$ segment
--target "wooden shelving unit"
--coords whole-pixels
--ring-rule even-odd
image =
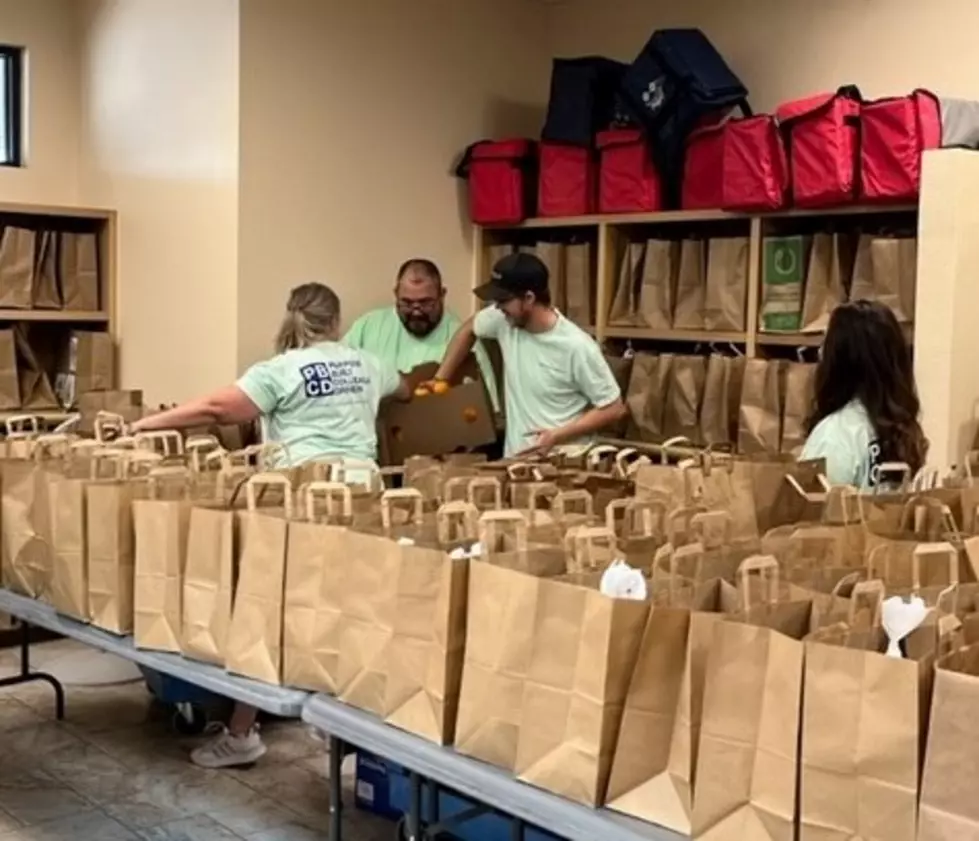
[[[663,350],[671,344],[735,345],[748,357],[780,355],[820,347],[822,334],[760,332],[758,320],[762,283],[762,258],[764,237],[789,232],[809,233],[821,230],[853,230],[866,226],[883,229],[891,227],[916,230],[918,241],[917,290],[914,323],[907,332],[914,346],[917,381],[922,398],[924,427],[932,443],[931,460],[937,465],[956,464],[971,446],[979,420],[979,279],[979,204],[973,198],[979,188],[979,154],[960,149],[926,153],[920,202],[916,205],[860,206],[754,214],[705,211],[531,219],[519,225],[476,227],[474,233],[473,287],[485,281],[489,274],[491,250],[502,245],[529,246],[539,240],[592,242],[595,250],[594,286],[596,323],[585,327],[602,343],[611,340],[654,343]],[[624,243],[648,236],[673,239],[722,235],[750,237],[745,332],[658,330],[608,325],[607,320]],[[951,370],[957,371],[953,387]]]
[[[117,219],[115,211],[98,208],[24,204],[0,202],[0,231],[5,227],[24,228],[39,232],[62,232],[95,236],[98,258],[98,308],[87,310],[59,309],[24,309],[0,308],[0,328],[22,325],[29,333],[31,348],[52,380],[66,334],[73,329],[110,333],[116,350],[116,365],[118,365],[118,326],[116,316],[116,269]],[[0,421],[27,414],[36,417],[44,425],[50,426],[61,422],[71,414],[66,410],[55,406],[48,408],[25,408],[0,411]],[[112,373],[114,382],[118,375],[117,370]]]

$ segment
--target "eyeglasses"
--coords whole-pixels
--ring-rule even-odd
[[[440,299],[436,298],[413,299],[411,300],[399,298],[396,301],[397,309],[404,311],[421,311],[430,312],[437,308],[440,303]]]

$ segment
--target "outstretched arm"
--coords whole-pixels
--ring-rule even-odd
[[[226,387],[206,396],[192,400],[176,407],[144,418],[133,424],[132,432],[144,432],[175,429],[216,424],[231,424],[252,422],[259,417],[261,413],[258,406],[250,399],[240,387],[235,385]]]
[[[473,316],[462,323],[450,341],[440,366],[434,378],[451,382],[472,350],[476,339],[473,323]]]

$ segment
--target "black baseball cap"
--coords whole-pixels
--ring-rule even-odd
[[[493,266],[490,281],[481,285],[474,290],[475,295],[484,302],[502,302],[518,298],[529,292],[539,296],[548,290],[549,273],[545,264],[534,254],[518,252],[504,257]]]

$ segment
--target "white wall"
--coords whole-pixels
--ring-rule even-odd
[[[238,165],[239,0],[80,0],[82,136],[81,194],[85,203],[116,208],[119,213],[119,305],[122,345],[122,383],[128,387],[143,387],[149,401],[180,400],[230,381],[237,373]]]
[[[77,84],[80,50],[75,23],[74,0],[0,0],[0,44],[26,48],[27,121],[26,130],[26,168],[0,167],[0,200],[12,202],[30,202],[42,204],[72,204],[78,200],[79,136],[80,104]]]

